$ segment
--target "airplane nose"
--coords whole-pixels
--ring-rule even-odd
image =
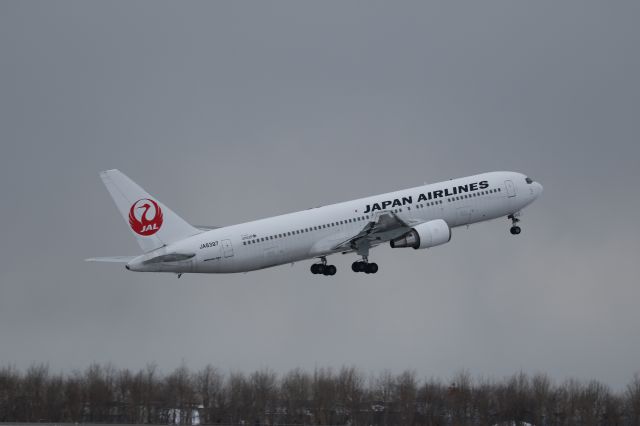
[[[536,195],[536,197],[541,195],[540,194],[543,192],[543,187],[540,183],[536,182],[534,182],[535,189]]]

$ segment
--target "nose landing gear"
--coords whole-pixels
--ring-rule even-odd
[[[517,225],[520,221],[520,219],[518,219],[519,213],[515,213],[508,216],[508,218],[512,220],[512,225],[510,229],[510,233],[513,235],[517,235],[521,233],[521,228]]]

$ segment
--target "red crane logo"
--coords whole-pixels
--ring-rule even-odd
[[[149,236],[154,234],[159,231],[163,221],[163,217],[162,210],[156,202],[150,199],[140,199],[131,206],[129,214],[129,222],[133,231],[142,236]]]

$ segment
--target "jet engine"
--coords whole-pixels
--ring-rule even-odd
[[[390,241],[390,247],[396,248],[410,247],[416,249],[424,249],[440,245],[449,242],[451,238],[451,231],[447,223],[441,219],[437,219],[417,225],[407,233],[397,238]]]

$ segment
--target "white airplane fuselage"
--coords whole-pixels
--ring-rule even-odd
[[[368,249],[403,236],[414,226],[442,219],[449,228],[457,227],[517,214],[540,195],[543,187],[519,172],[490,172],[315,208],[202,232],[152,250],[129,261],[126,267],[131,271],[189,273],[234,273],[251,271],[314,258],[322,258],[331,254],[352,252],[368,256]],[[388,230],[382,230],[345,244],[367,226],[379,223],[382,215],[407,226],[390,225]],[[367,238],[365,248],[358,243]]]

